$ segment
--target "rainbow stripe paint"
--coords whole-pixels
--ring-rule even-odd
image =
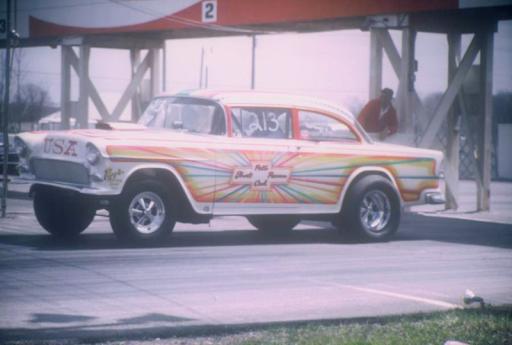
[[[368,166],[378,166],[387,170],[394,177],[403,200],[407,202],[418,200],[423,189],[438,188],[438,179],[435,175],[435,160],[428,158],[369,156],[327,153],[248,151],[217,149],[147,147],[111,145],[106,148],[113,162],[138,162],[143,161],[163,163],[173,167],[180,175],[193,198],[197,202],[238,203],[303,204],[335,204],[339,201],[344,186],[352,172],[361,167]]]

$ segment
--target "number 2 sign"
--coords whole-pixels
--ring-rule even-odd
[[[215,0],[208,0],[202,2],[202,22],[216,22],[217,20],[217,1]]]

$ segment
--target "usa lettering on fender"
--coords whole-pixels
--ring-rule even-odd
[[[78,142],[76,141],[63,139],[47,138],[44,141],[44,145],[43,149],[44,153],[76,157],[77,155],[76,149]]]

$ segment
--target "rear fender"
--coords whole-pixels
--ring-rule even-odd
[[[402,206],[403,202],[397,183],[395,179],[391,173],[387,170],[381,167],[377,166],[366,166],[358,168],[350,174],[342,190],[341,197],[340,196],[339,206],[338,210],[341,211],[346,197],[349,190],[351,186],[361,178],[368,175],[378,175],[382,176],[386,178],[393,184],[394,188],[397,193],[399,197],[400,203]]]

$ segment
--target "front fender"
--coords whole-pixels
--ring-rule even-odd
[[[195,212],[199,214],[211,214],[213,207],[213,202],[200,202],[196,201],[187,186],[183,178],[179,173],[173,166],[165,164],[155,163],[147,163],[149,164],[138,165],[132,168],[127,172],[125,177],[120,187],[120,194],[125,189],[126,185],[131,179],[134,176],[145,171],[154,171],[156,170],[165,171],[171,174],[178,183],[184,194]]]

